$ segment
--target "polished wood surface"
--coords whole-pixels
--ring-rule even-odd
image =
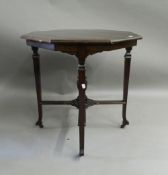
[[[139,35],[132,32],[126,31],[105,30],[89,30],[91,29],[85,30],[81,30],[78,29],[74,30],[61,30],[41,31],[33,32],[23,35],[21,38],[28,40],[39,42],[54,43],[115,43],[125,41],[136,40],[141,39],[143,38]]]

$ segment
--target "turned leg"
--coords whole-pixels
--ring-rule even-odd
[[[86,95],[85,96],[85,108],[87,108],[87,107],[86,104],[87,106],[87,101],[88,99]],[[80,115],[78,115],[78,127],[80,124]],[[85,81],[85,91],[87,88],[87,81]],[[84,125],[86,126],[86,118],[85,116],[85,121]],[[77,97],[78,101],[78,105],[79,103],[79,96]],[[78,85],[78,82],[77,83]],[[79,107],[78,108],[79,110]]]
[[[79,129],[79,147],[80,151],[79,155],[82,156],[84,155],[84,137],[85,131],[86,115],[85,98],[86,97],[85,92],[86,88],[86,84],[85,67],[85,62],[86,56],[84,48],[79,49],[79,50],[78,56],[77,54],[79,64],[78,65],[78,78],[77,85],[79,93],[79,117],[78,121]]]
[[[35,82],[36,88],[37,97],[38,109],[38,119],[36,123],[36,125],[37,125],[41,128],[43,128],[42,117],[42,107],[41,100],[42,102],[41,91],[41,84],[40,69],[40,57],[38,53],[38,48],[36,47],[32,47],[33,55],[32,55],[34,67]]]
[[[124,64],[124,83],[123,87],[124,85],[123,90],[123,101],[125,101],[125,104],[123,104],[122,111],[122,115],[123,121],[121,127],[122,128],[123,128],[127,125],[129,125],[129,123],[126,117],[127,103],[128,93],[129,79],[130,71],[131,57],[131,53],[130,53],[132,49],[133,48],[126,48],[126,53],[124,57],[125,57]]]

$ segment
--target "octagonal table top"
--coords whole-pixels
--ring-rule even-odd
[[[62,30],[58,30],[42,31],[37,31],[26,34],[21,36],[22,39],[38,42],[53,43],[116,43],[133,40],[137,40],[142,39],[142,36],[139,35],[135,33],[127,31],[106,30],[96,29],[72,29],[66,29]]]

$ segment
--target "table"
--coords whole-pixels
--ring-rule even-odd
[[[95,105],[118,104],[122,104],[122,116],[123,120],[121,126],[122,129],[129,123],[126,117],[128,90],[130,70],[131,57],[131,53],[132,47],[137,45],[137,40],[142,39],[140,35],[130,32],[126,31],[102,30],[79,30],[61,30],[43,31],[39,31],[26,34],[20,37],[26,40],[27,45],[31,47],[33,52],[32,59],[33,57],[35,79],[38,107],[38,119],[36,123],[40,128],[43,128],[42,117],[42,105],[71,105],[76,107],[79,111],[78,121],[79,129],[79,155],[82,156],[84,155],[84,140],[86,117],[86,109],[91,106]],[[87,82],[85,74],[85,62],[88,55],[92,55],[104,51],[110,51],[120,49],[122,49],[125,48],[126,52],[124,56],[124,72],[123,95],[123,100],[95,100],[91,99],[86,96]],[[40,56],[38,52],[39,47],[40,48],[46,49],[54,51],[58,51],[72,55],[76,55],[78,62],[78,78],[77,80],[78,96],[76,99],[68,101],[50,101],[42,100],[42,96],[40,70]]]

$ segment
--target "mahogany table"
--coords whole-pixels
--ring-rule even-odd
[[[51,31],[39,31],[26,34],[21,37],[26,40],[27,45],[31,47],[33,52],[33,58],[35,78],[38,106],[38,119],[36,123],[40,128],[43,128],[42,117],[42,105],[70,105],[74,106],[79,109],[78,123],[79,127],[79,148],[80,150],[79,155],[82,156],[84,155],[84,131],[86,120],[86,108],[94,105],[117,104],[122,104],[122,116],[123,120],[121,126],[122,129],[129,123],[126,117],[127,101],[129,80],[131,57],[131,53],[132,47],[137,45],[137,40],[142,39],[141,36],[134,33],[125,31],[103,30],[53,30]],[[78,62],[78,75],[77,86],[79,93],[78,97],[76,99],[69,101],[47,101],[42,100],[41,91],[40,65],[40,57],[38,53],[39,48],[47,49],[54,51],[59,51],[73,55],[77,56]],[[124,72],[123,95],[123,100],[96,100],[90,99],[86,96],[85,92],[87,88],[87,83],[85,73],[85,62],[88,55],[92,55],[104,51],[110,51],[120,49],[122,49],[125,48],[126,52],[124,56]]]

